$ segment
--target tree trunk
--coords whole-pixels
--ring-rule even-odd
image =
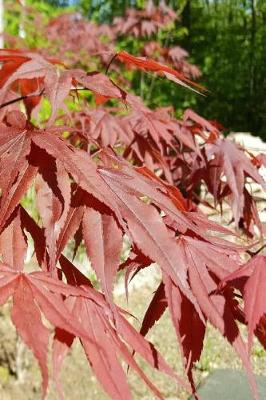
[[[0,0],[0,48],[3,48],[4,46],[4,35],[3,37],[4,31],[4,0]]]
[[[26,35],[25,30],[25,13],[26,1],[24,0],[20,0],[21,8],[20,18],[19,27],[19,37],[23,38],[24,39]]]
[[[256,0],[251,0],[250,4],[251,8],[251,28],[250,49],[250,96],[252,96],[254,92],[255,82],[255,72],[256,58],[255,60],[256,52]]]

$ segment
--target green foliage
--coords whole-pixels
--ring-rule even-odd
[[[115,16],[119,16],[123,15],[128,7],[135,7],[140,8],[144,6],[145,2],[144,0],[119,0],[115,1],[111,0],[112,1],[100,0],[78,0],[77,3],[77,8],[81,11],[83,15],[92,20],[102,23],[110,23]]]
[[[74,7],[69,7],[65,10],[59,9],[59,2],[50,3],[46,1],[27,0],[24,6],[19,2],[15,2],[12,0],[5,0],[5,13],[4,17],[5,21],[5,32],[15,37],[23,39],[24,47],[26,46],[30,48],[44,48],[48,46],[48,43],[43,32],[45,26],[51,19],[56,17],[62,13],[62,11],[66,12],[70,12],[74,10]],[[7,38],[7,44],[9,44],[9,40]],[[35,29],[37,25],[39,29]],[[55,3],[58,3],[56,8]]]
[[[198,98],[196,108],[198,112],[220,121],[229,129],[237,131],[248,131],[266,138],[265,119],[266,100],[265,96],[266,56],[265,52],[266,32],[266,2],[260,0],[256,2],[251,0],[245,1],[238,0],[230,1],[226,0],[214,1],[193,0],[187,2],[182,14],[182,21],[189,33],[182,41],[182,45],[190,52],[195,63],[200,66],[203,73],[202,81],[211,92],[206,98]]]

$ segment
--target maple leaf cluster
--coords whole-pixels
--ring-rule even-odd
[[[170,48],[163,47],[156,41],[150,41],[146,43],[141,51],[142,55],[145,57],[156,59],[160,62],[165,64],[169,64],[177,70],[182,71],[184,75],[193,79],[196,79],[200,77],[201,73],[197,66],[190,63],[186,60],[189,54],[184,49],[179,46],[175,46]]]
[[[44,30],[44,36],[48,39],[49,47],[49,52],[53,51],[69,65],[72,66],[93,66],[92,61],[92,57],[95,57],[94,63],[97,67],[96,58],[102,66],[107,64],[114,49],[114,40],[116,36],[114,31],[111,26],[102,24],[101,25],[85,20],[79,13],[67,14],[60,15],[60,16],[50,21]]]
[[[53,374],[59,394],[63,396],[60,374],[64,359],[76,338],[80,341],[91,367],[102,386],[112,399],[132,399],[122,360],[140,376],[157,398],[163,399],[163,395],[135,361],[134,353],[138,353],[150,366],[164,373],[197,398],[193,369],[202,352],[207,322],[212,324],[232,345],[246,368],[255,400],[258,396],[250,359],[253,334],[266,348],[265,257],[251,250],[251,246],[236,244],[237,233],[210,220],[200,209],[200,203],[207,204],[198,191],[204,184],[216,205],[229,204],[236,227],[241,228],[250,236],[265,233],[252,194],[247,187],[251,180],[265,189],[265,184],[259,170],[264,158],[253,156],[222,135],[220,126],[199,116],[191,110],[186,111],[182,119],[176,119],[171,108],[151,109],[138,98],[127,92],[105,74],[76,68],[68,69],[62,61],[30,50],[4,49],[0,51],[0,189],[0,305],[12,298],[11,318],[19,334],[38,360],[43,380],[43,396],[47,393],[48,383],[47,357],[49,338],[53,337]],[[125,295],[130,281],[139,271],[155,262],[161,269],[161,280],[146,311],[139,332],[128,321],[128,312],[118,307],[113,296],[113,287],[118,271],[125,275]],[[168,307],[180,348],[187,379],[179,376],[145,336]],[[160,62],[119,51],[112,58],[118,69],[119,63],[162,76],[174,82],[197,91],[204,90],[182,73]],[[99,290],[75,264],[75,255],[82,242],[100,285]],[[38,124],[36,116],[45,98],[51,106],[50,117]],[[23,201],[29,190],[34,190],[37,218]],[[31,242],[35,248],[32,258],[37,270],[29,273],[25,261]],[[125,236],[130,242],[130,252],[122,262],[123,243]],[[248,326],[248,344],[242,337],[238,322]],[[93,94],[96,106],[92,108],[80,91]],[[74,241],[73,260],[67,259],[65,251]],[[68,110],[67,105],[71,101],[80,104],[74,111]],[[63,26],[69,22],[62,17]],[[111,108],[109,100],[116,103]]]
[[[125,16],[121,17],[116,17],[114,20],[115,31],[121,35],[126,35],[130,34],[136,37],[148,37],[158,32],[161,28],[165,28],[169,24],[177,19],[177,15],[171,8],[166,5],[164,1],[161,1],[158,6],[155,6],[152,0],[148,0],[146,4],[145,10],[138,10],[134,8],[130,8],[126,10]]]
[[[170,65],[187,76],[196,79],[200,76],[200,72],[197,66],[191,64],[186,60],[188,53],[183,49],[178,46],[170,48],[162,47],[156,40],[156,36],[160,30],[165,29],[173,22],[178,19],[176,13],[162,1],[157,7],[152,1],[148,1],[144,10],[128,9],[123,17],[116,17],[111,25],[103,24],[99,24],[87,20],[79,13],[63,13],[47,22],[40,13],[36,12],[32,6],[28,6],[23,8],[24,18],[28,17],[31,25],[35,27],[38,34],[42,36],[46,42],[44,48],[37,50],[44,56],[54,55],[63,60],[68,67],[81,67],[85,68],[90,67],[90,69],[107,66],[114,51],[115,46],[121,35],[132,36],[138,38],[145,37],[146,42],[141,50],[143,56],[155,59],[159,61]],[[23,38],[18,36],[13,36],[5,32],[4,37],[9,47],[16,48],[27,48],[27,43]],[[119,73],[119,70],[114,65],[111,67]],[[9,12],[12,12],[12,7],[8,5]]]

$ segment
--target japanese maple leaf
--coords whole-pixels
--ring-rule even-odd
[[[153,326],[155,322],[159,320],[164,313],[168,306],[165,294],[165,289],[164,284],[165,283],[161,282],[154,293],[153,297],[145,313],[144,318],[143,318],[141,327],[140,332],[143,336],[145,336]]]
[[[82,223],[83,235],[88,256],[97,275],[97,276],[101,282],[102,287],[107,299],[112,303],[112,288],[114,277],[119,266],[123,242],[122,241],[122,232],[112,216],[101,214],[94,209],[86,208],[84,212]]]
[[[182,236],[177,240],[178,250],[178,268],[188,272],[188,278],[192,292],[196,295],[197,302],[202,311],[189,300],[187,294],[171,281],[170,274],[163,269],[165,288],[161,284],[156,291],[143,320],[141,331],[142,334],[146,334],[156,321],[160,318],[167,306],[169,307],[173,322],[184,357],[184,365],[194,392],[195,390],[192,373],[193,363],[199,359],[202,348],[205,329],[205,318],[209,319],[211,323],[221,331],[233,345],[241,357],[247,369],[254,392],[256,391],[247,354],[236,324],[234,323],[232,297],[228,297],[224,306],[221,302],[222,298],[211,296],[211,292],[215,290],[216,285],[211,276],[213,275],[222,279],[227,275],[228,271],[235,271],[239,267],[231,257],[231,251],[219,246],[219,244],[213,245],[207,242],[187,236]],[[225,307],[228,319],[228,324],[232,324],[232,332],[235,331],[234,337],[232,337],[223,322],[223,307]],[[198,280],[199,276],[205,277],[202,283]],[[197,329],[196,335],[193,335],[193,329]],[[199,336],[198,332],[202,332]]]
[[[28,118],[30,118],[31,114],[31,113],[40,102],[42,97],[41,95],[43,92],[43,77],[38,78],[28,79],[23,79],[19,81],[19,86],[20,92],[23,98],[23,102],[25,106],[27,113]],[[16,93],[16,98],[15,96],[14,100],[18,98]]]
[[[136,110],[127,117],[126,116],[126,120],[130,125],[133,131],[136,131],[139,135],[144,136],[149,135],[153,140],[160,150],[161,149],[160,142],[165,142],[169,147],[173,147],[173,131],[175,131],[175,126],[167,110],[160,109],[153,111],[148,108],[139,102],[137,107],[133,102],[129,102]]]
[[[50,268],[54,270],[56,262],[68,240],[77,230],[84,211],[83,208],[86,203],[79,202],[78,198],[80,193],[82,199],[87,192],[87,204],[93,206],[98,201],[101,210],[111,213],[111,210],[115,213],[123,226],[124,222],[122,220],[120,212],[108,187],[97,171],[97,166],[90,158],[89,154],[81,150],[77,150],[66,142],[58,135],[43,131],[36,130],[32,132],[32,152],[29,161],[38,168],[39,175],[36,181],[37,197],[37,204],[42,221],[46,242],[46,247],[48,251]],[[71,199],[71,191],[69,177],[69,173],[83,189],[83,195],[81,190]],[[47,164],[51,166],[47,170]],[[76,157],[80,158],[78,163]],[[92,199],[91,204],[89,199]]]
[[[265,313],[261,318],[257,327],[255,331],[255,333],[258,339],[264,348],[265,350],[266,348],[266,318]]]
[[[56,261],[57,250],[56,246],[61,230],[65,224],[70,206],[71,196],[71,190],[69,176],[61,163],[56,161],[45,153],[43,155],[43,163],[39,168],[40,175],[37,177],[35,185],[36,191],[36,202],[41,217],[46,239],[46,244],[49,254],[51,266],[54,270]],[[46,167],[49,161],[50,167],[48,171]]]
[[[70,91],[72,86],[72,76],[70,71],[61,71],[60,75],[56,70],[54,72],[45,77],[44,84],[45,89],[45,93],[50,101],[52,110],[47,126],[51,126],[55,119],[58,109],[63,107],[63,103]]]
[[[122,226],[126,225],[122,220],[121,214],[117,205],[113,194],[97,170],[97,165],[85,151],[77,149],[72,146],[56,133],[56,127],[54,133],[47,131],[43,132],[39,131],[34,135],[33,142],[39,148],[43,150],[63,165],[65,169],[74,179],[81,188],[106,206],[115,213]]]
[[[109,189],[97,171],[97,167],[86,152],[74,148],[61,138],[57,133],[57,127],[53,133],[36,129],[32,127],[26,128],[3,128],[2,148],[2,162],[7,161],[10,165],[10,175],[3,173],[2,194],[0,208],[0,220],[3,226],[25,193],[37,171],[40,176],[38,180],[37,200],[46,238],[46,246],[49,251],[50,267],[54,269],[57,256],[56,242],[59,238],[60,232],[68,216],[68,210],[70,206],[70,196],[69,173],[85,191],[105,205],[116,214],[122,225],[124,225],[120,212]],[[17,146],[21,146],[21,152],[17,151]],[[51,169],[46,169],[49,164]],[[2,171],[5,165],[2,164]],[[88,177],[88,170],[91,169]]]
[[[82,70],[70,70],[74,83],[77,82],[82,85],[86,88],[97,94],[101,95],[107,98],[114,98],[126,100],[126,93],[115,84],[105,75],[101,73],[97,72],[92,72],[86,73]]]
[[[108,185],[116,196],[121,213],[127,222],[130,234],[136,244],[146,256],[155,262],[157,262],[166,273],[169,274],[185,294],[190,298],[193,303],[195,302],[188,286],[186,271],[182,268],[177,267],[176,261],[179,257],[174,238],[170,235],[159,214],[156,209],[146,204],[135,195],[137,187],[128,189],[124,187],[121,181],[123,175],[113,174],[110,170],[106,170],[101,169],[101,174]]]
[[[13,322],[19,334],[33,352],[39,363],[41,369],[43,380],[43,396],[46,393],[48,384],[47,354],[48,350],[49,331],[42,322],[41,313],[45,315],[46,319],[51,322],[54,326],[65,330],[76,336],[82,336],[89,341],[93,340],[80,324],[70,313],[62,299],[61,294],[65,296],[73,295],[76,296],[82,294],[83,291],[65,284],[50,277],[43,273],[37,273],[25,274],[10,268],[1,263],[0,268],[0,305],[4,304],[10,296],[13,296],[13,306],[11,314]]]
[[[132,157],[137,165],[145,165],[153,171],[158,171],[163,170],[165,177],[169,183],[173,184],[174,180],[171,165],[171,161],[176,159],[180,153],[189,150],[201,155],[196,141],[194,136],[188,127],[182,122],[171,117],[170,113],[171,109],[167,108],[157,109],[153,111],[140,103],[136,104],[132,101],[132,97],[128,96],[128,102],[131,103],[134,110],[130,115],[124,118],[134,134],[134,139],[130,142],[123,155],[126,158]]]
[[[241,220],[240,221],[240,225],[244,230],[249,237],[253,237],[256,233],[254,229],[255,224],[259,231],[262,235],[264,231],[263,225],[260,219],[259,212],[257,208],[256,201],[254,197],[249,192],[245,187],[244,189],[244,199],[243,216]],[[231,199],[231,196],[229,196],[229,203]]]
[[[149,200],[163,211],[176,223],[176,230],[180,233],[185,233],[188,229],[203,237],[206,236],[207,231],[221,232],[233,235],[229,230],[209,220],[201,214],[196,212],[189,212],[184,199],[179,190],[164,182],[153,173],[141,168],[132,169],[127,162],[121,158],[116,156],[109,151],[103,151],[104,157],[105,167],[98,167],[99,172],[110,188],[117,194],[116,189],[122,192],[134,201],[140,201],[141,207],[146,205],[140,200],[142,196],[147,196]],[[214,242],[218,240],[221,245],[221,239],[208,236],[208,240]],[[224,241],[225,246],[233,246],[228,242]]]
[[[143,254],[136,246],[131,246],[133,247],[130,252],[125,262],[121,264],[120,263],[119,270],[125,270],[125,294],[128,301],[129,293],[128,289],[129,287],[129,283],[140,270],[149,266],[152,264],[152,260],[148,257]]]
[[[188,52],[182,48],[178,46],[176,46],[171,48],[170,48],[168,52],[168,55],[172,60],[177,62],[187,57],[188,57]]]
[[[41,319],[41,312],[56,327],[61,329],[67,332],[74,337],[78,335],[84,335],[88,347],[91,339],[79,322],[74,320],[71,316],[68,309],[62,299],[62,293],[66,298],[70,295],[74,296],[78,296],[83,293],[86,295],[81,289],[68,286],[44,273],[37,273],[25,274],[21,272],[23,267],[26,250],[25,241],[22,229],[25,225],[31,233],[37,229],[38,238],[40,243],[41,235],[38,226],[33,220],[29,227],[29,220],[25,222],[25,211],[22,215],[22,208],[18,208],[13,220],[4,231],[0,237],[0,251],[5,261],[10,263],[10,267],[3,264],[0,265],[0,303],[4,304],[7,300],[9,296],[13,296],[12,320],[22,338],[32,350],[40,365],[43,378],[43,394],[47,391],[48,379],[47,359],[48,345],[50,331],[43,323]],[[10,238],[11,233],[13,235],[12,240],[12,253],[2,246],[4,240]],[[100,345],[97,350],[100,351]]]
[[[88,68],[89,65],[95,66],[95,62],[99,61],[103,64],[106,65],[110,56],[110,50],[113,51],[113,46],[112,42],[114,38],[114,31],[110,25],[103,24],[99,25],[94,22],[90,21],[86,18],[82,18],[80,14],[74,12],[62,14],[48,22],[45,27],[45,34],[48,39],[49,50],[59,55],[60,59],[62,57],[66,63],[72,67],[81,64]]]
[[[82,198],[87,197],[85,192],[75,186],[72,186],[71,200],[70,204],[68,208],[68,212],[63,225],[58,236],[56,247],[57,246],[56,262],[60,258],[61,254],[68,242],[70,238],[74,237],[76,233],[81,225],[81,223],[84,211],[84,203],[82,203]]]
[[[120,52],[116,54],[115,58],[127,65],[132,65],[137,68],[143,70],[158,73],[164,75],[168,79],[173,81],[181,85],[196,91],[198,90],[200,91],[205,90],[201,86],[191,81],[187,78],[181,73],[167,66],[156,61],[140,57],[136,57],[124,51],[120,51]]]
[[[49,84],[52,80],[56,79],[56,68],[53,64],[59,61],[51,59],[46,59],[37,53],[18,50],[12,50],[6,49],[0,51],[0,59],[3,63],[0,79],[0,103],[3,103],[3,98],[7,95],[9,88],[17,82],[22,83],[22,95],[28,95],[31,93],[36,93],[42,80],[44,85]],[[25,80],[31,80],[30,84],[25,84]],[[25,105],[29,108],[29,103]]]
[[[5,228],[0,236],[0,253],[2,257],[2,261],[10,266],[14,270],[22,271],[24,266],[24,262],[28,246],[27,245],[27,239],[23,229],[23,226],[21,218],[21,210],[18,206],[11,216],[9,223]]]
[[[219,136],[219,131],[216,125],[212,123],[204,118],[200,116],[192,110],[190,109],[186,109],[183,115],[183,121],[185,126],[191,130],[194,134],[198,134],[200,136],[205,140],[212,141],[218,138]]]
[[[96,101],[101,104],[101,96],[105,101],[111,98],[126,100],[126,92],[124,91],[107,77],[107,76],[99,72],[94,72],[86,73],[81,70],[68,70],[60,73],[60,75],[53,77],[48,81],[46,77],[45,86],[45,92],[52,106],[52,113],[49,120],[48,126],[51,126],[54,121],[56,115],[56,111],[63,105],[63,102],[71,90],[78,90],[80,84],[82,89],[87,89],[93,92],[96,97]]]
[[[89,341],[81,339],[81,343],[95,373],[104,388],[113,398],[122,399],[131,399],[131,395],[125,378],[125,374],[118,361],[118,356],[122,356],[131,368],[133,368],[145,382],[158,398],[163,398],[159,391],[149,380],[137,364],[125,343],[126,342],[130,347],[141,355],[152,367],[161,370],[177,380],[188,389],[187,385],[174,373],[154,347],[139,334],[127,321],[123,316],[118,308],[114,308],[115,326],[110,323],[111,312],[108,304],[102,295],[86,285],[86,278],[66,258],[62,257],[60,261],[63,270],[68,281],[78,286],[82,285],[84,291],[88,291],[88,296],[91,296],[92,301],[88,298],[77,298],[73,301],[67,298],[67,303],[72,313],[80,315],[85,322],[86,329],[95,340],[93,345]],[[60,330],[57,330],[53,348],[53,360],[56,380],[60,391],[59,376],[59,372],[62,366],[62,362],[73,342],[73,335],[68,335]]]
[[[203,314],[210,323],[221,332],[232,345],[241,359],[246,369],[251,387],[255,398],[258,399],[256,385],[247,351],[239,330],[235,320],[235,309],[236,305],[232,291],[223,292],[223,295],[217,292],[217,284],[223,280],[230,269],[234,272],[237,270],[237,265],[232,258],[216,246],[215,247],[208,244],[206,249],[204,242],[183,236],[178,239],[180,251],[180,260],[187,266],[190,286],[195,297]],[[202,245],[202,250],[199,249]]]
[[[105,75],[97,72],[87,73],[81,70],[64,70],[60,69],[54,64],[60,61],[45,58],[40,54],[31,52],[21,51],[2,50],[0,54],[0,61],[3,61],[0,77],[0,103],[3,107],[3,100],[14,86],[16,90],[21,92],[29,117],[34,107],[38,104],[43,94],[47,96],[51,104],[52,110],[47,126],[51,126],[56,116],[57,110],[63,106],[63,103],[69,92],[79,84],[97,94],[102,95],[108,98],[116,98],[125,99],[126,94]]]
[[[172,280],[168,274],[163,273],[163,281],[158,288],[145,314],[140,332],[145,335],[152,326],[161,316],[168,306],[170,313],[177,336],[184,358],[184,366],[194,392],[195,392],[195,387],[193,379],[192,370],[194,363],[198,361],[203,347],[203,343],[205,332],[205,318],[209,319],[215,326],[219,328],[222,334],[226,336],[231,341],[230,335],[227,336],[226,327],[221,325],[222,320],[222,316],[217,305],[211,307],[212,301],[215,305],[218,299],[214,299],[208,295],[209,291],[209,285],[212,281],[212,287],[215,288],[215,284],[209,274],[214,273],[216,276],[225,277],[230,270],[234,271],[239,267],[230,257],[230,250],[227,255],[224,249],[206,242],[190,237],[182,236],[177,239],[178,253],[178,267],[188,272],[188,279],[191,285],[191,289],[196,295],[197,300],[202,312],[200,313],[193,303],[189,300]],[[195,273],[203,276],[206,293],[204,304],[209,303],[210,308],[204,308],[202,302],[204,292],[199,293],[197,289],[201,286],[198,281],[195,287],[194,279]],[[240,336],[238,341],[235,345],[237,350],[240,354],[248,370],[250,368]],[[233,323],[233,318],[231,314],[231,323]]]
[[[0,74],[0,86],[2,87],[8,79],[10,75],[12,75],[17,68],[29,59],[29,58],[20,51],[18,50],[7,50],[1,49],[0,54],[1,62],[3,62],[2,69],[1,67]]]
[[[73,304],[69,304],[72,308],[72,312],[82,316],[84,318],[86,329],[91,334],[95,341],[95,344],[91,344],[89,341],[83,340],[82,345],[94,372],[97,378],[111,398],[120,399],[131,399],[132,397],[127,382],[126,375],[119,362],[112,339],[106,333],[106,327],[103,318],[101,308],[93,302],[80,299]],[[60,373],[64,359],[73,343],[74,336],[57,328],[53,346],[53,362],[54,376],[58,391],[63,399],[63,392],[60,383]],[[98,342],[102,346],[99,350]]]
[[[228,139],[217,139],[214,143],[209,145],[208,157],[212,157],[214,155],[218,167],[222,166],[222,170],[226,178],[227,183],[233,195],[232,210],[237,225],[243,213],[244,203],[244,190],[246,177],[252,178],[255,182],[260,184],[266,190],[266,184],[254,165],[252,163],[250,159],[246,156],[244,152],[237,147],[237,145]]]
[[[63,166],[58,160],[57,164],[54,159],[45,152],[33,145],[32,139],[37,132],[33,129],[20,129],[7,128],[2,130],[7,133],[5,139],[2,144],[2,152],[3,156],[1,161],[6,161],[6,165],[11,165],[8,173],[4,174],[2,169],[3,178],[1,184],[2,194],[0,206],[0,225],[3,230],[7,221],[18,205],[32,182],[33,178],[39,173],[37,179],[39,186],[37,192],[37,201],[45,232],[47,249],[49,249],[50,261],[54,266],[56,257],[55,244],[68,212],[70,200],[70,186],[69,177]],[[5,165],[0,162],[0,165],[3,169]],[[50,169],[47,169],[47,165],[50,165]],[[9,131],[13,135],[8,135]]]
[[[0,203],[0,230],[2,229],[6,221],[12,213],[27,190],[32,180],[37,172],[37,168],[29,164],[28,157],[31,150],[31,142],[32,134],[27,132],[26,124],[26,120],[23,114],[18,111],[13,111],[6,115],[8,126],[1,124],[0,129],[0,185],[2,192]]]
[[[30,234],[32,238],[35,252],[37,261],[42,270],[47,271],[48,269],[48,265],[46,246],[46,242],[45,238],[44,229],[40,227],[24,208],[21,206],[19,206],[21,222],[22,228],[26,230]]]
[[[169,310],[183,356],[183,364],[192,388],[195,398],[197,398],[195,386],[192,373],[193,366],[200,358],[203,347],[203,342],[204,340],[206,327],[204,323],[193,305],[174,284],[168,277],[164,277],[165,285],[165,294],[167,299]]]
[[[266,256],[255,256],[250,260],[248,267],[253,269],[252,273],[249,277],[245,285],[244,292],[244,299],[245,303],[244,310],[248,323],[248,337],[249,351],[251,348],[253,333],[259,323],[261,318],[266,314],[266,296],[265,292],[266,278]]]
[[[112,146],[120,142],[124,144],[129,144],[131,140],[129,139],[127,134],[128,128],[126,121],[122,119],[115,115],[115,116],[103,109],[97,109],[86,111],[86,115],[89,119],[89,127],[88,132],[92,137],[100,142],[103,147]]]
[[[125,34],[129,34],[129,33],[136,37],[145,36],[149,36],[157,31],[158,27],[155,21],[151,21],[143,19],[141,20],[135,16],[136,10],[128,10],[126,20],[122,17],[116,17],[114,20],[115,28],[118,33],[123,35]]]
[[[143,164],[148,167],[151,171],[163,174],[169,183],[173,183],[172,175],[167,161],[158,149],[158,146],[154,144],[153,140],[148,137],[144,137],[140,135],[135,131],[135,136],[134,141],[124,150],[123,157],[129,160],[133,160],[135,166],[142,166]]]
[[[142,54],[147,57],[151,58],[151,57],[164,64],[169,64],[173,66],[177,70],[183,73],[186,77],[196,79],[201,75],[200,71],[198,67],[186,61],[188,54],[185,50],[178,46],[172,47],[173,48],[162,47],[158,42],[153,41],[147,42],[144,46],[142,50]]]
[[[252,341],[254,332],[258,326],[261,319],[266,313],[265,284],[266,286],[266,257],[261,255],[255,255],[250,261],[223,280],[227,282],[231,285],[235,286],[242,291],[244,299],[244,310],[248,326],[248,344],[249,352],[251,351]]]
[[[164,26],[171,21],[175,20],[177,16],[175,12],[172,9],[161,2],[157,8],[152,1],[147,1],[145,9],[141,10],[137,10],[132,8],[127,9],[124,17],[116,17],[114,20],[115,30],[120,34],[130,34],[136,37],[149,36],[157,32],[160,28]]]

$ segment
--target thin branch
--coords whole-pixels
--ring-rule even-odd
[[[1,109],[17,102],[33,97],[39,97],[43,95],[45,91],[45,89],[43,88],[40,93],[35,93],[18,97],[14,99],[13,99],[1,104],[0,106],[0,110]],[[83,87],[81,88],[71,88],[70,91],[81,91],[90,90],[88,89]]]
[[[105,74],[107,75],[110,67],[113,62],[117,56],[118,54],[119,53],[115,53],[111,58],[106,68]]]
[[[42,89],[42,91],[38,94],[39,93],[35,94],[31,94],[18,97],[14,99],[13,99],[1,104],[0,106],[0,110],[1,109],[15,103],[19,101],[24,100],[31,97],[37,97],[41,96],[44,92],[44,89]]]

